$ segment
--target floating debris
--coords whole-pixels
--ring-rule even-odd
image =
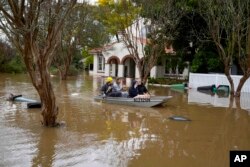
[[[168,118],[171,120],[178,121],[192,121],[190,119],[182,116],[172,116]]]

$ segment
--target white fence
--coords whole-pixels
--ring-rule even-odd
[[[188,103],[190,104],[194,103],[196,104],[205,105],[209,104],[214,106],[217,107],[224,107],[228,108],[230,105],[230,98],[228,97],[219,97],[215,94],[216,95],[212,96],[211,95],[199,92],[198,91],[193,89],[189,89],[188,94]],[[248,113],[250,116],[250,93],[243,93],[241,94],[240,103],[240,107],[245,110],[249,111]],[[233,104],[234,109],[236,106],[235,101]]]
[[[206,86],[214,84],[217,86],[220,85],[230,85],[225,75],[223,74],[206,74],[190,73],[189,76],[189,87],[194,88],[196,88],[200,86]],[[250,93],[250,77],[245,83],[243,87],[242,88],[241,92],[246,92]],[[235,88],[236,89],[242,76],[236,75],[232,75],[232,78],[234,82]]]

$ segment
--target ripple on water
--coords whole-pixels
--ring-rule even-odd
[[[197,106],[206,98],[197,98],[197,95],[191,97],[184,94],[169,92],[169,89],[158,88],[149,88],[155,91],[155,95],[171,95],[174,97],[163,107],[149,109],[99,103],[93,102],[93,95],[101,81],[82,78],[59,82],[53,80],[53,84],[59,105],[60,109],[58,117],[60,121],[65,121],[66,125],[64,128],[41,128],[40,122],[41,114],[35,110],[26,109],[25,103],[13,103],[0,99],[0,166],[51,166],[55,167],[68,166],[120,167],[127,166],[190,166],[195,167],[205,163],[211,166],[228,166],[226,158],[230,149],[245,149],[250,148],[249,137],[250,117],[245,111],[239,109],[235,110],[230,110],[226,108],[210,106]],[[36,93],[29,80],[23,75],[8,75],[7,80],[1,74],[0,89],[0,97],[7,95],[11,91],[18,94],[23,93],[25,97],[36,98]],[[186,116],[193,120],[190,124],[170,121],[166,118],[173,115],[179,115]],[[247,95],[242,99],[248,99],[240,105],[247,106],[250,102]],[[198,104],[191,104],[193,97],[197,100]],[[206,151],[200,149],[205,147]],[[215,101],[209,97],[210,101]]]
[[[32,155],[36,154],[37,149],[36,145],[37,141],[36,135],[29,130],[31,129],[26,127],[27,121],[30,117],[30,114],[27,112],[25,103],[15,103],[5,100],[4,94],[0,94],[3,98],[0,99],[0,142],[0,151],[1,159],[0,166],[31,166],[32,162]]]
[[[0,127],[1,129],[0,134],[1,132],[0,138],[1,144],[0,149],[1,154],[3,154],[3,166],[31,166],[32,162],[32,156],[30,156],[35,154],[37,150],[36,145],[36,140],[32,134],[26,130],[23,130],[19,128],[9,127]]]
[[[57,167],[62,166],[87,167],[91,166],[100,167],[118,167],[116,166],[123,167],[128,166],[130,160],[136,157],[140,156],[139,150],[146,148],[146,144],[158,142],[156,140],[152,140],[141,137],[137,138],[130,138],[126,140],[118,141],[112,137],[106,140],[102,140],[98,139],[97,133],[92,135],[88,134],[82,135],[79,139],[79,134],[75,133],[66,132],[69,137],[65,138],[62,136],[60,136],[60,143],[57,144],[55,149],[57,150],[55,155],[54,160],[53,166]],[[71,148],[69,152],[68,148]]]

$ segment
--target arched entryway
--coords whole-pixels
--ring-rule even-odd
[[[128,55],[126,56],[122,59],[121,64],[125,65],[124,66],[124,70],[123,73],[124,77],[131,78],[135,78],[136,65],[132,56]]]
[[[119,58],[115,56],[112,56],[108,59],[107,64],[108,66],[109,64],[109,76],[117,77],[118,75],[118,64],[120,64],[120,62]]]

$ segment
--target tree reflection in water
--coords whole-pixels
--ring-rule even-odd
[[[49,166],[53,166],[53,164],[55,156],[55,149],[57,141],[57,130],[59,129],[51,128],[44,128],[41,133],[40,135],[40,139],[38,140],[37,151],[37,155],[35,156],[34,157],[32,161],[33,167],[42,166],[42,167]]]

